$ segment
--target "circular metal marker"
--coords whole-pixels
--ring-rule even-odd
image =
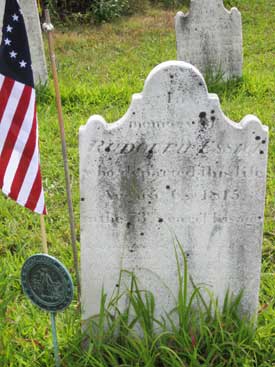
[[[28,296],[33,303],[42,309],[47,311],[54,312],[60,311],[66,308],[71,302],[73,298],[73,285],[71,277],[64,265],[55,258],[46,254],[36,254],[27,259],[22,268],[21,273],[21,280],[24,293]]]

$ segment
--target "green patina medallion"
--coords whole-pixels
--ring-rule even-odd
[[[54,312],[60,311],[66,308],[71,302],[73,298],[73,285],[71,277],[64,265],[55,258],[49,255],[43,254],[36,254],[27,259],[22,268],[21,275],[21,280],[24,293],[28,296],[33,303],[42,309],[47,311]]]

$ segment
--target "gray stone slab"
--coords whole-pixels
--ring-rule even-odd
[[[174,241],[175,235],[182,245],[188,260],[189,272],[196,284],[205,284],[222,303],[228,288],[235,294],[244,289],[242,310],[253,315],[257,310],[260,275],[266,177],[268,130],[254,115],[248,115],[238,124],[223,115],[217,95],[209,94],[203,78],[197,69],[191,65],[180,61],[170,61],[159,65],[148,76],[142,93],[134,95],[129,109],[119,121],[109,125],[101,116],[93,115],[79,133],[81,205],[80,209],[81,231],[81,268],[83,321],[99,312],[101,290],[103,286],[109,297],[117,285],[121,268],[134,271],[138,277],[142,288],[153,291],[156,297],[156,315],[173,309],[178,290],[177,270],[174,252]]]
[[[28,38],[30,47],[35,84],[41,83],[44,84],[47,80],[47,67],[46,62],[43,42],[36,0],[21,0],[20,5],[24,15],[25,23],[28,35]],[[0,36],[2,40],[2,30],[4,11],[5,4],[5,0],[0,0]]]
[[[191,0],[189,13],[185,14],[179,11],[175,18],[175,22],[177,45],[177,56],[178,60],[189,62],[198,68],[205,76],[209,73],[221,75],[223,79],[227,80],[233,77],[240,77],[242,74],[243,54],[242,47],[242,26],[241,15],[237,8],[233,8],[229,11],[223,6],[223,0]]]

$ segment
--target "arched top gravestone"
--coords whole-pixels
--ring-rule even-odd
[[[189,272],[196,284],[203,283],[222,301],[228,288],[235,294],[244,289],[242,309],[252,315],[257,309],[259,288],[268,142],[267,130],[254,115],[247,116],[238,124],[227,118],[221,110],[218,97],[208,93],[203,77],[194,66],[180,61],[170,61],[157,66],[148,76],[142,93],[134,95],[128,111],[120,120],[108,125],[103,118],[96,115],[91,117],[86,125],[80,128],[79,139],[80,148],[81,234],[81,255],[83,320],[87,320],[99,311],[102,286],[110,297],[118,282],[121,269],[135,271],[142,289],[152,290],[155,295],[157,316],[174,308],[178,289],[176,260],[174,253],[174,235],[178,238],[187,256]]]
[[[229,12],[224,6],[222,0],[191,0],[189,13],[185,14],[179,11],[175,18],[175,22],[177,45],[177,56],[179,60],[189,62],[197,67],[204,75],[211,74],[218,75],[226,80],[235,77],[240,77],[242,73],[243,54],[242,49],[242,26],[241,15],[237,8],[232,8]]]

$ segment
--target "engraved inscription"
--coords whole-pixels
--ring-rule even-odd
[[[186,141],[161,143],[156,142],[151,144],[141,143],[130,143],[122,142],[116,143],[104,141],[93,141],[92,149],[96,150],[100,153],[105,153],[125,155],[136,153],[141,153],[146,156],[151,151],[152,151],[161,155],[170,155],[183,154],[195,152],[199,152],[196,142],[187,139]],[[256,142],[253,144],[236,143],[223,145],[213,141],[205,140],[200,153],[221,155],[228,154],[240,155],[247,154],[254,154],[258,153],[265,143],[261,142]]]
[[[176,216],[170,215],[166,218],[162,218],[161,223],[170,224],[195,224],[199,225],[228,224],[232,224],[236,225],[240,227],[245,226],[253,226],[262,224],[262,217],[256,214],[254,215],[242,215],[232,214],[227,216],[222,213],[215,212],[211,213],[207,212],[203,212],[196,214],[192,214],[184,216]],[[159,217],[152,218],[152,213],[138,212],[130,212],[127,217],[118,216],[114,216],[110,213],[106,213],[102,215],[94,215],[88,217],[90,222],[95,223],[109,225],[118,224],[122,225],[127,226],[127,222],[132,224],[129,220],[136,224],[145,224],[151,222],[159,223]]]
[[[228,190],[229,189],[219,191],[215,190],[208,190],[194,191],[196,192],[190,191],[185,191],[183,194],[178,192],[176,189],[171,190],[170,189],[168,193],[170,198],[176,199],[177,201],[181,200],[186,201],[195,199],[199,201],[205,201],[209,200],[214,201],[218,200],[225,201],[236,200],[240,200],[245,198],[245,196],[241,197],[240,192],[236,187],[236,189]],[[106,194],[107,198],[114,200],[118,200],[125,199],[130,202],[132,200],[141,200],[160,199],[162,195],[156,192],[151,193],[149,192],[137,192],[131,189],[130,192],[117,194],[119,193],[109,191],[107,189]]]
[[[147,178],[152,178],[156,177],[161,178],[177,177],[204,178],[222,179],[223,178],[235,178],[239,179],[253,177],[258,178],[262,178],[266,175],[263,167],[257,167],[253,166],[249,167],[243,167],[237,166],[230,170],[226,171],[223,169],[217,169],[217,167],[212,167],[208,165],[190,166],[186,166],[179,170],[173,169],[161,169],[163,168],[153,169],[147,168],[143,169],[138,167],[139,168],[132,169],[129,165],[119,173],[123,176],[132,177],[138,177],[143,180]],[[116,175],[115,171],[99,165],[98,174],[99,176],[112,178]]]

